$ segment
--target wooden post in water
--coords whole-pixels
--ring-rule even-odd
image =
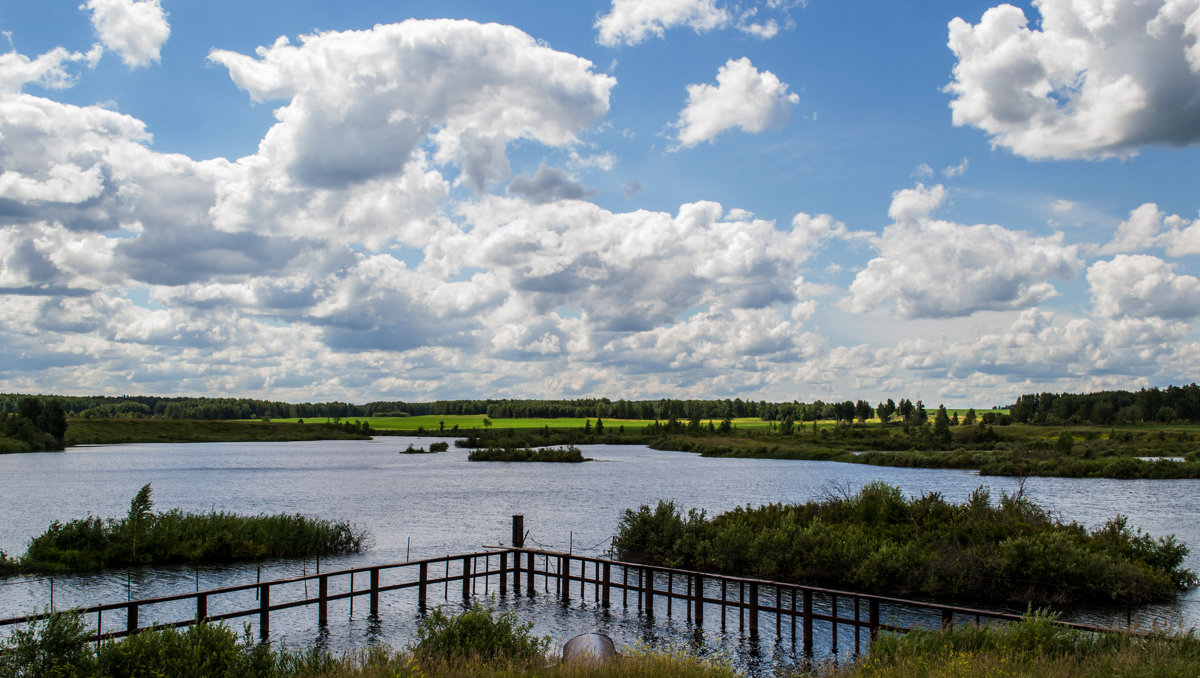
[[[500,593],[501,597],[505,597],[507,594],[508,582],[508,567],[507,560],[508,552],[500,552]]]
[[[813,649],[813,610],[812,591],[807,589],[803,591],[803,650],[806,656],[811,656]]]
[[[775,601],[776,617],[775,633],[777,639],[781,637],[782,602],[782,598],[781,587],[775,585],[776,593]]]
[[[260,609],[259,613],[260,639],[264,642],[269,641],[270,629],[270,622],[269,618],[270,610],[270,583],[264,583],[259,585],[259,595]]]
[[[421,614],[425,613],[427,605],[427,563],[422,561],[419,565],[418,582],[418,607]]]
[[[471,570],[471,561],[470,557],[464,557],[462,560],[463,573],[462,580],[462,596],[464,601],[470,600],[471,592],[471,585],[472,581]]]
[[[328,618],[327,611],[328,581],[328,575],[321,575],[319,579],[318,594],[318,624],[323,627],[327,625]]]
[[[721,616],[721,628],[724,632],[726,625],[726,611],[727,589],[727,583],[725,579],[721,579],[721,598],[722,600],[720,608]]]
[[[703,626],[703,617],[704,613],[703,604],[704,600],[703,581],[703,575],[696,574],[693,588],[694,596],[694,617],[695,623],[698,628]]]
[[[830,594],[831,602],[831,616],[832,620],[831,624],[832,644],[832,651],[835,655],[838,650],[837,624],[838,612],[838,599],[836,594]]]
[[[564,604],[569,603],[570,597],[569,585],[570,583],[569,568],[570,564],[567,556],[559,556],[557,565],[558,577],[558,588],[561,600]]]
[[[602,605],[607,609],[610,605],[610,581],[611,567],[609,562],[604,562],[602,566],[603,571],[602,576],[603,581],[602,588],[601,599]]]
[[[378,617],[379,609],[380,567],[373,567],[370,571],[370,615],[373,617]]]
[[[758,634],[759,599],[758,582],[750,581],[749,603],[750,607],[748,615],[749,616],[750,638],[757,638]]]
[[[879,616],[880,612],[878,599],[872,598],[868,600],[868,615],[869,637],[872,642],[877,638],[879,630]]]
[[[203,621],[208,617],[207,606],[207,594],[197,594],[197,607],[196,620],[199,622]]]
[[[139,606],[135,603],[134,603],[127,606],[127,633],[131,635],[137,633],[139,626]]]
[[[644,587],[645,609],[648,616],[653,617],[654,613],[654,570],[651,568],[646,568],[644,578]]]
[[[953,618],[953,611],[945,607],[941,612],[941,620],[942,628],[948,630],[952,628]]]
[[[527,553],[527,595],[530,597],[534,597],[535,593],[535,555],[532,553]]]

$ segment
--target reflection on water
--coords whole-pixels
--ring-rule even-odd
[[[382,438],[370,441],[91,446],[59,453],[0,455],[0,550],[18,554],[54,520],[126,514],[131,496],[147,481],[153,484],[156,508],[202,512],[214,509],[247,514],[283,512],[349,520],[370,530],[375,546],[365,553],[322,560],[321,571],[470,552],[508,541],[512,514],[523,514],[532,545],[601,556],[608,548],[623,510],[666,499],[713,514],[741,505],[812,500],[835,484],[853,490],[873,480],[884,480],[913,495],[935,490],[958,502],[982,484],[997,494],[1016,489],[1012,478],[982,478],[970,472],[888,468],[826,462],[714,459],[635,446],[585,446],[585,455],[607,463],[565,464],[468,463],[463,449],[428,455],[398,455],[409,443],[426,446],[434,439]],[[559,644],[575,634],[598,629],[624,644],[690,646],[704,653],[724,653],[750,668],[793,662],[798,654],[787,632],[774,637],[774,620],[765,621],[757,643],[742,637],[734,623],[723,632],[709,617],[703,630],[661,614],[653,624],[615,599],[612,610],[598,610],[592,601],[573,600],[567,610],[544,594],[532,599],[510,597],[495,604],[513,610]],[[69,577],[21,577],[0,581],[0,616],[14,616],[47,606],[52,592],[56,607],[105,603],[312,573],[318,564],[311,558],[226,567],[162,568]],[[1157,535],[1173,533],[1187,543],[1200,545],[1200,480],[1099,480],[1031,478],[1026,483],[1027,494],[1062,517],[1095,527],[1119,512],[1128,515],[1132,524]],[[272,638],[294,648],[319,642],[339,651],[373,641],[402,646],[412,637],[416,622],[415,597],[407,591],[383,596],[379,620],[367,620],[365,599],[356,600],[353,618],[346,600],[331,605],[329,628],[318,631],[313,608],[272,616]],[[1134,610],[1135,624],[1200,626],[1200,603],[1185,600]],[[1088,621],[1124,623],[1124,610],[1074,611],[1069,616]],[[853,638],[848,629],[839,629],[840,657],[853,652]],[[817,628],[818,652],[829,652],[829,630]],[[1188,566],[1200,570],[1200,554],[1191,554]],[[105,626],[124,622],[116,615]]]

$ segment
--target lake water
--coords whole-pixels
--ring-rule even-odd
[[[890,468],[828,462],[704,458],[688,453],[655,451],[642,446],[583,446],[584,454],[598,461],[584,464],[467,463],[464,449],[429,455],[398,455],[410,443],[423,447],[438,439],[386,437],[373,440],[272,443],[141,444],[71,448],[64,453],[0,455],[0,549],[17,555],[54,520],[125,515],[131,498],[144,483],[152,483],[156,510],[179,508],[189,512],[294,513],[354,522],[370,531],[375,545],[365,553],[322,561],[321,571],[478,551],[510,540],[512,514],[523,514],[532,545],[599,556],[607,549],[624,509],[668,499],[715,514],[740,505],[813,500],[834,487],[851,490],[881,479],[913,495],[936,490],[950,501],[961,501],[982,484],[996,495],[1016,490],[1014,479],[980,477],[971,472]],[[312,573],[314,561],[274,561],[237,567],[152,569],[104,575],[0,579],[0,617],[18,616],[47,606],[52,585],[55,607],[89,605],[253,582],[260,575],[265,579]],[[1029,478],[1025,494],[1069,520],[1095,527],[1119,512],[1128,516],[1131,524],[1156,535],[1174,534],[1200,551],[1200,480],[1103,480]],[[543,598],[496,601],[499,608],[513,609],[559,645],[574,634],[599,628],[622,644],[693,645],[698,637],[679,616],[652,625],[617,606],[607,613],[577,599],[569,611]],[[402,647],[411,639],[416,618],[412,596],[405,591],[385,600],[378,625],[367,622],[364,599],[352,619],[347,608],[331,607],[329,631],[318,633],[310,611],[272,622],[273,640],[296,647],[318,642],[338,651],[378,640]],[[767,636],[753,644],[737,634],[736,623],[728,634],[704,628],[697,650],[724,653],[752,672],[796,659],[790,643]],[[1191,590],[1176,602],[1134,610],[1134,619],[1142,625],[1200,626],[1200,593]],[[1124,611],[1073,612],[1075,618],[1097,622],[1124,620]],[[1200,571],[1200,552],[1192,553],[1187,566]]]

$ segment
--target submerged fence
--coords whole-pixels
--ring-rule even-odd
[[[619,604],[653,621],[656,615],[682,616],[697,629],[719,623],[722,631],[736,623],[739,631],[755,641],[763,627],[773,625],[774,637],[801,643],[805,654],[812,655],[816,622],[829,631],[833,653],[838,651],[839,626],[851,632],[855,654],[881,631],[903,632],[920,627],[989,620],[1018,620],[1021,615],[778,582],[662,567],[524,547],[523,517],[514,515],[512,544],[490,551],[355,568],[207,590],[79,608],[74,611],[86,616],[96,615],[94,641],[125,636],[156,626],[184,627],[200,621],[256,619],[261,640],[271,640],[271,613],[298,608],[316,607],[314,621],[322,628],[329,623],[329,603],[348,599],[352,612],[355,600],[365,601],[370,615],[378,619],[381,595],[415,588],[417,608],[423,615],[433,595],[450,601],[451,592],[467,601],[478,595],[553,596],[566,606],[575,598],[608,608]],[[144,612],[165,608],[195,611],[187,616],[143,624]],[[44,619],[48,613],[0,620],[0,628]],[[1109,629],[1057,621],[1062,626],[1093,632]],[[303,596],[272,596],[274,592],[302,587]],[[253,605],[237,602],[252,593],[257,597]],[[211,614],[210,609],[231,607]]]

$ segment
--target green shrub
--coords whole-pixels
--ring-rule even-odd
[[[549,645],[550,638],[531,635],[532,623],[520,623],[514,612],[496,613],[494,609],[477,603],[457,616],[448,616],[440,605],[418,624],[418,642],[411,650],[421,658],[444,660],[467,659],[475,660],[482,659],[491,660],[500,659],[520,661],[533,660],[542,657]]]

